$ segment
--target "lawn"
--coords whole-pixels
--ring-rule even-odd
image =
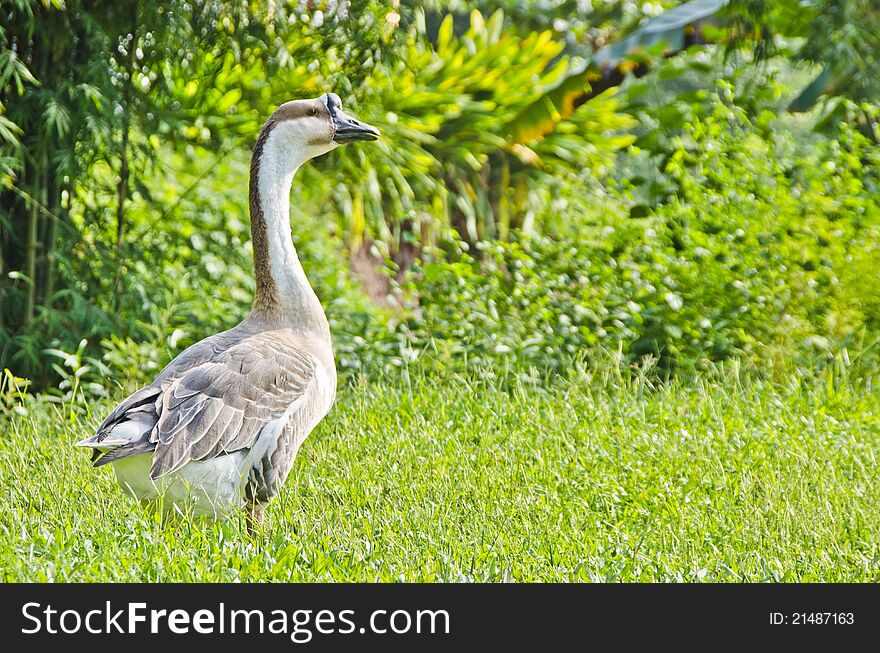
[[[0,447],[3,511],[0,520],[0,567],[5,581],[377,581],[880,581],[880,493],[875,462],[880,451],[880,391],[866,380],[851,381],[832,373],[788,374],[781,383],[752,378],[733,369],[708,373],[688,381],[649,382],[637,373],[575,372],[566,380],[530,381],[504,377],[438,377],[416,371],[382,381],[345,384],[330,415],[305,442],[284,492],[272,504],[263,533],[251,539],[238,522],[221,525],[180,518],[163,522],[123,496],[109,468],[91,469],[86,456],[69,445],[94,428],[111,404],[89,405],[88,415],[71,416],[72,406],[53,405],[6,417]]]

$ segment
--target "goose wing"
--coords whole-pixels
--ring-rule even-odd
[[[303,402],[316,374],[316,359],[281,334],[270,332],[252,336],[170,382],[163,392],[154,437],[158,440],[151,470],[152,479],[175,471],[191,460],[203,460],[234,451],[253,447],[265,427],[297,410],[307,409],[312,402]]]
[[[227,453],[255,447],[264,429],[273,424],[281,428],[295,413],[294,426],[304,432],[295,434],[297,442],[304,437],[326,410],[326,402],[314,401],[320,364],[315,356],[297,344],[289,330],[278,330],[251,335],[221,351],[214,350],[210,357],[196,356],[194,365],[185,367],[174,362],[159,377],[154,385],[136,392],[113,411],[91,440],[97,441],[93,446],[115,447],[95,463],[101,465],[129,455],[154,450],[150,476],[154,479],[177,470],[191,460],[205,460]]]

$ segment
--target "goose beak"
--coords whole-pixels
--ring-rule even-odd
[[[343,112],[339,96],[333,93],[324,94],[322,99],[327,107],[334,125],[333,141],[341,144],[359,141],[375,141],[381,133],[374,127],[366,124]]]
[[[338,109],[334,115],[334,119],[335,129],[333,139],[336,142],[341,144],[359,141],[376,141],[380,134],[378,129],[365,123],[361,122]]]

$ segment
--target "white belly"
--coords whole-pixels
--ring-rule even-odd
[[[145,453],[120,459],[112,464],[119,483],[134,498],[147,502],[154,502],[164,513],[179,508],[182,513],[221,519],[243,507],[243,470],[247,456],[244,450],[203,461],[191,461],[178,470],[155,480],[148,478],[152,459],[152,453]]]

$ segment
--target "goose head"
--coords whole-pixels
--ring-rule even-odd
[[[377,129],[356,119],[342,110],[342,104],[339,96],[334,93],[328,93],[318,98],[290,101],[280,105],[266,125],[272,132],[273,140],[292,152],[296,152],[303,161],[314,158],[332,150],[342,144],[360,141],[375,141],[381,133]]]

